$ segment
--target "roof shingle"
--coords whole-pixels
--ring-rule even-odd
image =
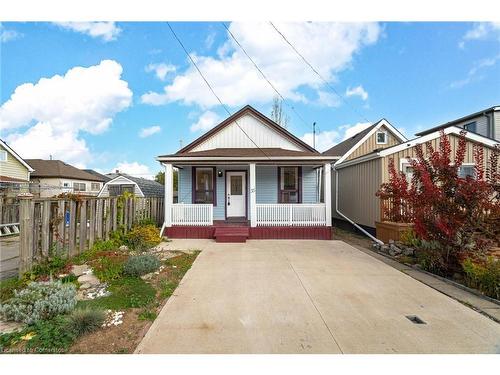
[[[31,173],[31,177],[37,178],[42,177],[50,178],[51,177],[58,177],[82,180],[103,182],[106,180],[70,165],[59,160],[28,159],[24,159],[35,171]]]

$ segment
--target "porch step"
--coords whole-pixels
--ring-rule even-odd
[[[216,227],[214,235],[216,242],[233,242],[244,243],[249,236],[249,227],[226,226],[227,227]]]

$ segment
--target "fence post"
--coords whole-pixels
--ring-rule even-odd
[[[69,253],[69,257],[75,256],[76,254],[76,241],[77,219],[76,221],[77,207],[76,203],[74,200],[70,200],[69,203],[69,216],[70,214],[69,221],[69,241],[68,245]]]
[[[31,220],[33,215],[32,208],[32,204],[33,195],[29,193],[22,193],[17,196],[20,202],[20,243],[19,250],[20,254],[19,265],[19,276],[21,276],[32,267],[32,257],[33,229],[31,224]]]
[[[80,223],[79,244],[79,253],[81,254],[86,249],[87,231],[87,200],[83,199],[80,203]]]
[[[51,201],[43,201],[42,212],[42,226],[41,231],[42,235],[41,239],[42,245],[42,258],[45,258],[49,256],[50,236],[50,219]]]

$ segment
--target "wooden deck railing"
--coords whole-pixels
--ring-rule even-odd
[[[413,221],[413,211],[412,207],[410,203],[404,200],[397,202],[392,199],[380,199],[380,221],[396,222],[403,223],[409,223]]]
[[[133,224],[144,219],[150,219],[160,226],[163,222],[164,213],[163,206],[163,198],[119,198],[115,197],[101,198],[85,197],[77,200],[52,198],[34,199],[31,194],[19,195],[20,207],[19,211],[20,229],[20,260],[19,269],[21,273],[29,269],[32,263],[48,257],[51,249],[55,249],[66,254],[71,257],[91,248],[97,239],[109,240],[111,232],[121,227],[126,231],[130,230]]]
[[[192,204],[178,203],[172,205],[172,225],[185,225],[204,226],[208,226],[213,224],[213,204]]]
[[[326,225],[326,207],[324,203],[320,203],[316,204],[256,204],[257,220],[257,226],[322,226]]]

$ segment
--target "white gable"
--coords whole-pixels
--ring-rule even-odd
[[[269,126],[250,114],[247,114],[237,119],[238,124],[232,122],[219,131],[190,150],[191,151],[201,151],[219,148],[256,148],[255,142],[261,148],[279,148],[298,151],[304,151],[304,148],[296,144]],[[249,136],[247,137],[244,132]]]

